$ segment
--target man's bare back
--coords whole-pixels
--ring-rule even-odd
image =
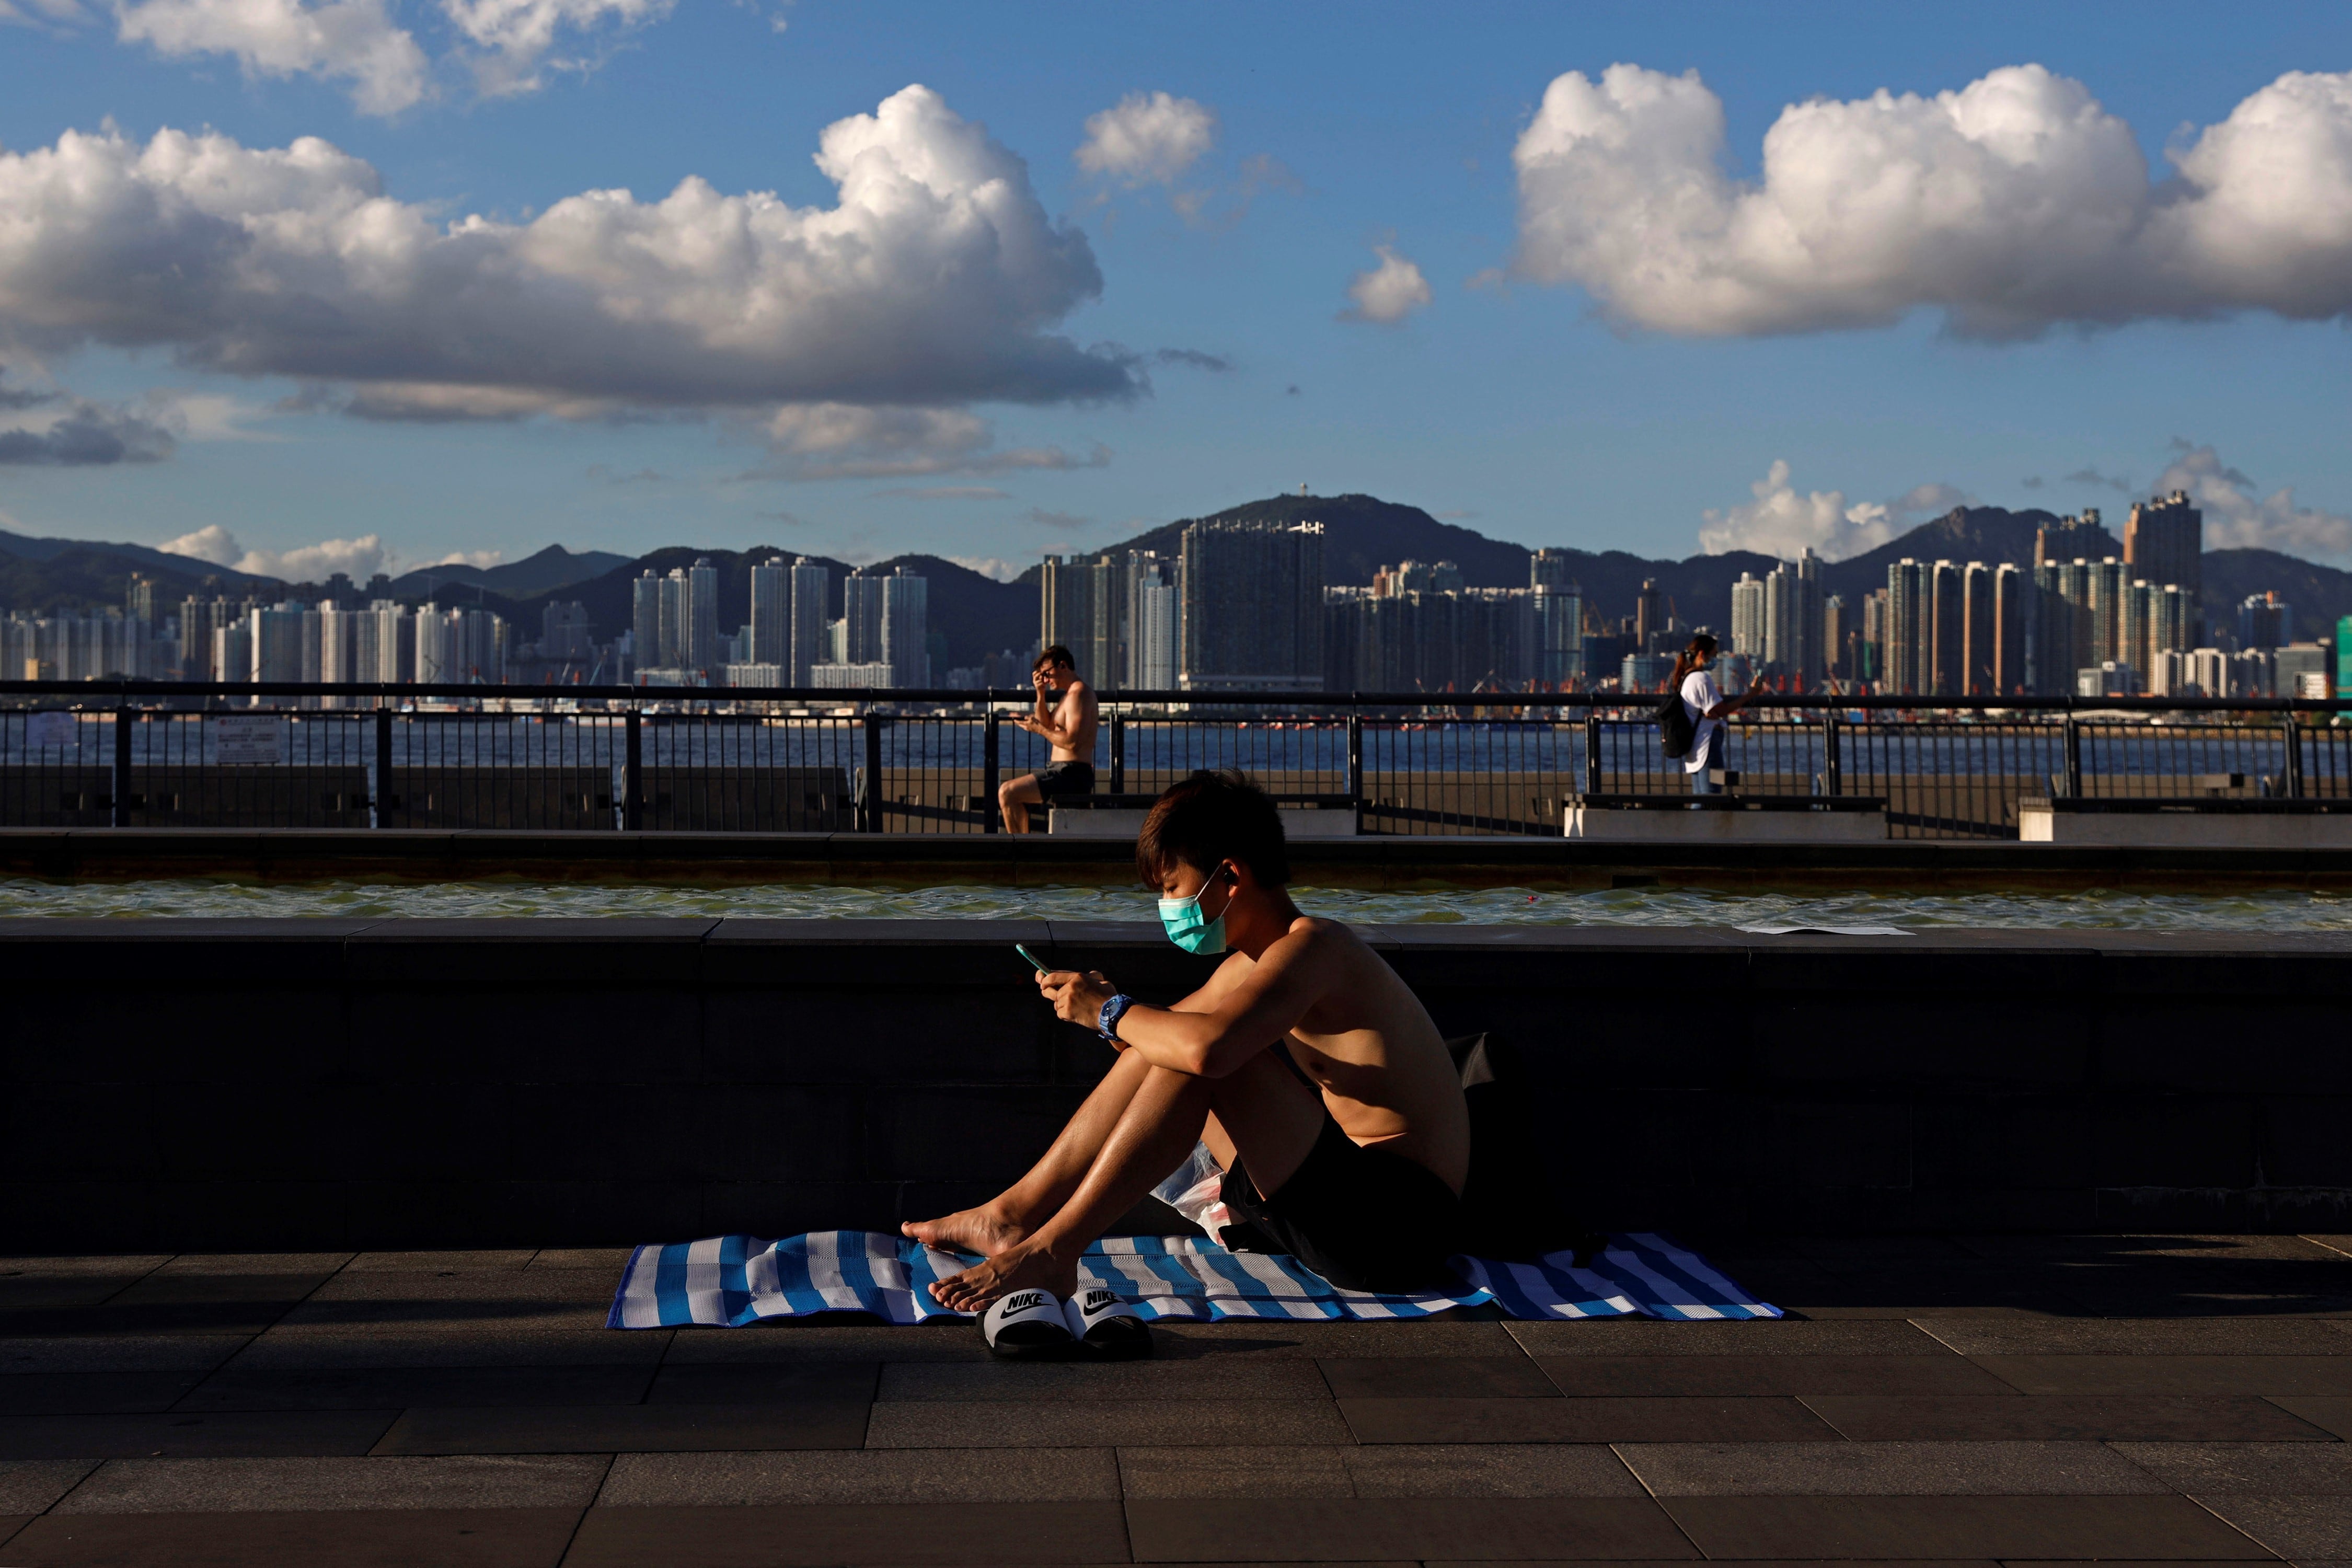
[[[1376,1147],[1414,1160],[1459,1194],[1468,1173],[1471,1128],[1456,1068],[1425,1008],[1389,965],[1343,922],[1301,916],[1265,959],[1296,963],[1316,978],[1318,995],[1274,1050],[1287,1049],[1293,1060],[1318,1086],[1333,1120],[1359,1146]],[[1222,1002],[1253,978],[1260,963],[1239,952],[1232,953],[1202,989],[1174,1006],[1175,1011],[1215,1012]]]

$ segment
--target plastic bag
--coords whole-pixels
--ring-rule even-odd
[[[1205,1142],[1199,1142],[1186,1161],[1153,1189],[1153,1195],[1178,1211],[1188,1221],[1201,1227],[1213,1241],[1221,1241],[1223,1229],[1233,1222],[1231,1213],[1222,1200],[1221,1192],[1224,1173]]]

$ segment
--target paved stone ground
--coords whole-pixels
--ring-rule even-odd
[[[987,1363],[971,1327],[814,1326],[619,1333],[601,1327],[622,1255],[606,1251],[0,1259],[0,1565],[659,1565],[1563,1561],[2292,1563],[2352,1568],[2352,1237],[2140,1237],[1725,1242],[1709,1255],[1791,1315],[1780,1322],[1230,1324],[1163,1329],[1160,1359],[1129,1365],[1018,1367]]]

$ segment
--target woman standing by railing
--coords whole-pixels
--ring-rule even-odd
[[[1679,695],[1692,723],[1693,742],[1684,763],[1695,795],[1714,795],[1721,789],[1713,777],[1715,770],[1727,770],[1727,728],[1722,720],[1744,707],[1747,697],[1724,700],[1709,670],[1718,647],[1716,637],[1703,632],[1695,634],[1685,651],[1677,657],[1670,684]]]

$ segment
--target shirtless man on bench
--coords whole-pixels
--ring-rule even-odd
[[[1015,1291],[1068,1299],[1076,1289],[1080,1253],[1205,1142],[1225,1171],[1222,1197],[1257,1249],[1287,1253],[1342,1288],[1407,1291],[1441,1282],[1456,1245],[1471,1151],[1469,1118],[1456,1069],[1429,1014],[1387,963],[1342,922],[1304,916],[1290,899],[1285,838],[1275,803],[1239,774],[1200,772],[1169,790],[1154,806],[1138,837],[1138,871],[1159,894],[1163,928],[1187,952],[1229,954],[1202,988],[1165,1009],[1131,1001],[1100,973],[1045,972],[1036,981],[1060,1018],[1099,1029],[1118,1055],[1108,1073],[1034,1168],[986,1205],[901,1228],[917,1241],[982,1254],[984,1261],[930,1287],[940,1304],[977,1311]]]

